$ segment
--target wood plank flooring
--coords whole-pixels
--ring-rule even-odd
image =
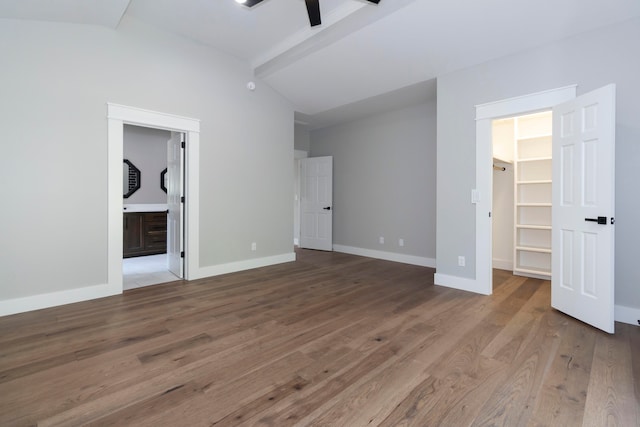
[[[498,269],[494,273],[494,295],[486,297],[433,285],[433,269],[347,255],[300,250],[296,262],[191,282],[178,282],[130,291],[119,296],[0,318],[0,426],[146,425],[150,426],[640,426],[640,328],[618,323],[613,336],[600,332],[550,308],[550,282],[516,277]]]

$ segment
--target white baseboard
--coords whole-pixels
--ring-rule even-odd
[[[435,259],[410,255],[389,252],[366,249],[341,245],[333,245],[334,251],[339,252],[379,259],[402,263],[434,268],[436,267]]]
[[[489,295],[484,292],[482,292],[478,289],[479,287],[477,281],[473,279],[466,278],[438,273],[434,274],[434,282],[436,285],[448,287],[452,288],[476,293],[486,295]]]
[[[122,291],[106,284],[93,286],[0,301],[0,316],[4,316],[63,305],[121,294]],[[206,267],[199,269],[194,279],[202,278],[295,261],[296,257],[294,252],[280,255],[241,261],[214,266]],[[403,263],[428,267],[435,267],[435,260],[433,259],[366,249],[338,245],[334,245],[334,251]],[[443,274],[434,273],[434,281],[436,285],[445,286],[461,290],[478,293],[476,280]],[[615,304],[615,321],[637,326],[640,319],[640,309]]]
[[[476,280],[436,273],[434,276],[434,284],[462,290],[472,292],[484,294],[485,293],[478,292],[477,287]],[[640,309],[618,305],[615,305],[614,310],[614,319],[618,322],[639,326],[638,322],[640,319]]]
[[[122,293],[122,289],[114,289],[114,287],[106,284],[80,288],[31,296],[5,300],[0,301],[0,316],[3,316],[20,313],[63,305],[77,302],[106,297]]]
[[[513,269],[513,261],[511,260],[498,259],[494,258],[492,261],[492,267],[498,269],[510,271],[514,270]]]
[[[0,316],[4,316],[89,300],[121,294],[123,288],[111,286],[107,284],[93,286],[37,295],[12,299],[0,300]],[[296,257],[294,252],[286,254],[248,260],[202,268],[196,271],[191,280],[224,274],[282,263],[295,261]]]
[[[295,252],[285,254],[246,260],[206,267],[202,267],[194,273],[190,280],[198,279],[236,272],[241,271],[278,264],[295,261],[296,260],[296,256]]]
[[[640,309],[636,308],[628,307],[620,305],[615,305],[614,310],[614,317],[615,321],[632,325],[639,326],[640,316]]]

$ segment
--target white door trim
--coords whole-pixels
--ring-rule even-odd
[[[199,261],[199,146],[200,120],[110,103],[107,103],[108,135],[108,280],[107,286],[114,294],[123,292],[122,268],[123,226],[122,170],[123,146],[123,128],[124,124],[156,128],[187,133],[187,145],[185,164],[186,171],[185,180],[185,245],[184,278],[188,280],[198,277]]]
[[[297,246],[299,245],[300,237],[300,184],[301,182],[300,177],[300,164],[299,160],[303,158],[308,158],[309,152],[307,151],[294,149],[294,219],[294,245]]]
[[[487,295],[492,294],[492,222],[489,214],[492,210],[492,128],[491,123],[494,119],[525,114],[548,109],[556,105],[575,98],[577,85],[573,85],[484,104],[476,105],[476,188],[478,195],[476,206],[476,262],[475,283],[470,290],[467,282],[467,290]]]

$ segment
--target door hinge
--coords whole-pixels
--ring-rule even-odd
[[[185,256],[185,252],[183,251],[181,251],[180,256],[182,258],[186,257]]]
[[[491,212],[488,213],[489,218],[491,218]]]
[[[184,148],[186,147],[186,143],[185,141],[181,141],[181,148],[185,149]]]
[[[183,196],[181,196],[181,203],[185,203],[185,197]]]
[[[611,217],[610,222],[611,225],[615,224],[615,220],[614,217]]]

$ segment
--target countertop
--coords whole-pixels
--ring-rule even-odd
[[[167,211],[169,205],[165,204],[123,204],[123,213],[134,212],[158,212]]]

